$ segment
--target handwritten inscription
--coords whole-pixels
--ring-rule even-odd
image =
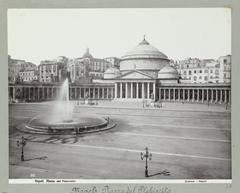
[[[126,187],[122,189],[118,188],[114,188],[108,185],[106,185],[102,188],[99,188],[99,189],[95,186],[92,187],[88,189],[83,189],[79,187],[73,187],[71,191],[71,193],[171,193],[171,189],[167,187],[155,186],[146,186],[142,185],[136,186],[126,186]]]

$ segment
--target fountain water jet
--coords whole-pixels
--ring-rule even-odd
[[[69,83],[67,78],[63,83],[60,90],[59,96],[56,102],[50,115],[40,115],[31,119],[25,126],[24,130],[28,132],[34,133],[49,134],[69,134],[84,133],[88,133],[106,130],[112,128],[117,124],[111,123],[110,125],[109,119],[103,118],[99,116],[94,114],[78,113],[74,113],[74,108],[73,104],[69,99]]]

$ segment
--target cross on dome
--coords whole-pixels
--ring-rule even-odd
[[[141,41],[139,45],[148,45],[150,44],[146,41],[145,37],[146,37],[145,33],[142,41],[142,43]]]

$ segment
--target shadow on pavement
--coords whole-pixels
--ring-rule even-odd
[[[158,175],[170,176],[170,172],[166,170],[159,172],[155,174],[149,175],[148,176],[148,177],[152,177]]]
[[[41,156],[43,157],[38,157],[34,158],[26,159],[23,161],[27,161],[38,160],[44,160],[48,157],[46,156]]]

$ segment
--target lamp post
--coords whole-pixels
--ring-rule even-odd
[[[22,149],[21,154],[21,161],[24,161],[24,146],[26,145],[26,141],[27,139],[22,136],[21,141],[17,141],[17,145],[18,147],[21,146],[21,151]]]
[[[145,157],[145,177],[148,177],[148,159],[151,160],[152,158],[152,154],[148,151],[148,147],[146,147],[145,150],[145,155],[142,151],[141,154],[141,159],[143,160]]]

